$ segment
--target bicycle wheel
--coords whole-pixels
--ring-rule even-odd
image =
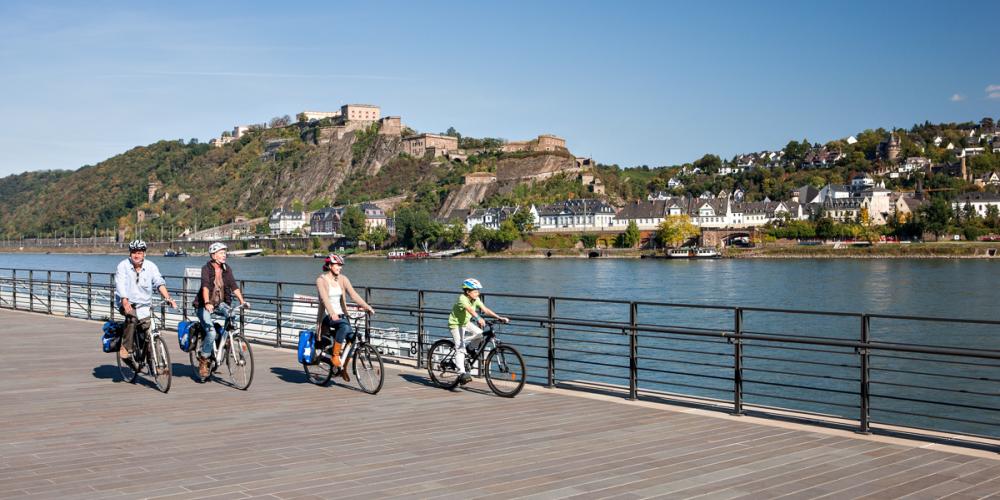
[[[164,341],[160,336],[156,336],[153,340],[153,348],[149,354],[149,371],[158,389],[163,393],[167,393],[170,389],[172,368],[168,350]]]
[[[487,358],[486,381],[493,392],[499,396],[511,398],[517,395],[523,387],[526,375],[524,360],[518,351],[509,345],[500,345],[490,353]]]
[[[353,355],[353,371],[360,388],[367,393],[372,394],[378,393],[382,387],[384,380],[383,362],[380,355],[374,348],[366,344],[357,348]]]
[[[116,353],[117,363],[123,381],[130,383],[134,383],[137,379],[139,374],[135,366],[131,360],[123,360],[119,353]]]
[[[188,352],[190,365],[192,369],[193,377],[197,382],[203,382],[208,378],[202,379],[199,372],[199,353],[203,346],[202,344],[203,340],[197,337],[192,339],[190,349]]]
[[[226,358],[226,362],[232,384],[237,388],[241,390],[246,390],[251,384],[253,377],[253,359],[251,347],[241,335],[235,335],[231,338],[232,346],[231,350],[227,348]]]
[[[304,363],[302,365],[305,372],[310,382],[320,386],[324,386],[329,383],[333,375],[334,368],[329,360],[329,358],[323,357],[319,363],[311,365]],[[323,355],[329,355],[329,353],[324,350]]]
[[[428,373],[432,381],[436,384],[447,389],[453,389],[459,384],[459,374],[455,360],[455,352],[453,340],[441,339],[434,343],[428,353],[427,358]]]

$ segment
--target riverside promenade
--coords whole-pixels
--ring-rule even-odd
[[[723,414],[680,407],[529,386],[513,400],[494,397],[480,380],[454,393],[430,386],[424,371],[387,365],[385,387],[374,397],[347,385],[316,386],[308,383],[293,352],[255,344],[255,381],[246,393],[216,382],[194,383],[186,354],[178,351],[174,332],[165,332],[175,373],[170,393],[162,394],[146,383],[121,383],[114,356],[99,351],[100,323],[4,310],[0,314],[0,498],[343,498],[366,497],[451,498],[693,498],[814,498],[826,496],[833,498],[982,498],[1000,494],[1000,455],[992,451],[959,448]]]

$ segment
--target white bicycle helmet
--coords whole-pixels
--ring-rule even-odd
[[[463,281],[462,288],[469,290],[481,290],[483,287],[481,283],[477,279],[469,278]]]
[[[211,255],[220,250],[228,249],[227,248],[227,247],[224,243],[218,242],[214,242],[216,243],[211,244],[208,249],[208,253]]]
[[[129,243],[128,247],[130,252],[141,251],[146,251],[147,247],[146,243],[140,239],[136,239]]]

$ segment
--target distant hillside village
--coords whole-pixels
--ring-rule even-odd
[[[462,176],[462,188],[451,193],[436,215],[439,224],[460,223],[467,234],[479,227],[499,231],[505,222],[519,216],[523,230],[525,220],[532,233],[623,232],[631,226],[643,232],[657,231],[669,219],[681,217],[698,229],[740,229],[774,227],[794,221],[816,221],[822,217],[838,223],[877,226],[905,223],[928,205],[933,191],[951,190],[950,210],[985,217],[1000,209],[1000,174],[995,170],[974,173],[973,160],[982,155],[1000,155],[1000,132],[991,119],[927,135],[934,126],[915,127],[913,131],[870,131],[823,145],[792,141],[785,149],[740,154],[727,161],[704,159],[675,168],[659,168],[658,179],[650,182],[644,199],[624,199],[606,194],[601,165],[569,153],[565,139],[546,133],[532,139],[461,148],[459,134],[419,133],[404,125],[400,116],[382,116],[379,105],[345,104],[337,111],[303,111],[296,115],[297,123],[316,126],[315,143],[322,144],[376,126],[378,135],[398,138],[398,154],[461,163],[490,150],[500,153],[562,154],[570,160],[555,166],[500,165],[492,171],[471,171]],[[483,192],[499,183],[535,183],[554,176],[569,178],[584,188],[590,197],[573,197],[546,204],[489,205]],[[339,236],[348,205],[306,210],[275,207],[266,222],[270,235]],[[364,231],[383,230],[392,238],[397,230],[393,212],[403,197],[398,197],[355,204],[364,219]],[[773,199],[754,189],[754,172],[812,173],[811,182],[776,193]],[[266,124],[237,126],[209,142],[220,148],[255,130],[291,125],[289,117]],[[237,238],[254,230],[246,219],[188,236]],[[923,187],[923,181],[942,175],[966,184],[965,192],[959,187]],[[820,173],[837,169],[850,172],[848,182],[815,182],[836,177]],[[690,187],[720,182],[733,188],[695,192]],[[264,154],[274,151],[283,141],[269,141]],[[156,187],[150,184],[150,199]],[[672,174],[659,184],[667,171]]]

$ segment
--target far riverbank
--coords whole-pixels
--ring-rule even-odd
[[[932,242],[901,244],[893,243],[868,246],[836,245],[829,244],[817,245],[773,244],[749,249],[731,247],[722,250],[722,257],[728,259],[971,259],[1000,260],[1000,243],[982,242]],[[637,259],[645,257],[663,257],[663,251],[631,249],[549,249],[541,248],[521,249],[489,253],[478,251],[472,251],[449,258],[462,260],[473,259],[530,259],[534,260],[555,259]],[[16,247],[0,248],[0,254],[66,254],[89,255],[121,255],[125,253],[122,249],[109,247],[66,246],[62,247]],[[312,257],[313,251],[278,250],[264,252],[267,257]],[[350,253],[350,258],[377,259],[386,259],[385,252]],[[157,260],[165,258],[162,254],[152,253],[149,257]],[[192,258],[206,255],[190,254]]]

